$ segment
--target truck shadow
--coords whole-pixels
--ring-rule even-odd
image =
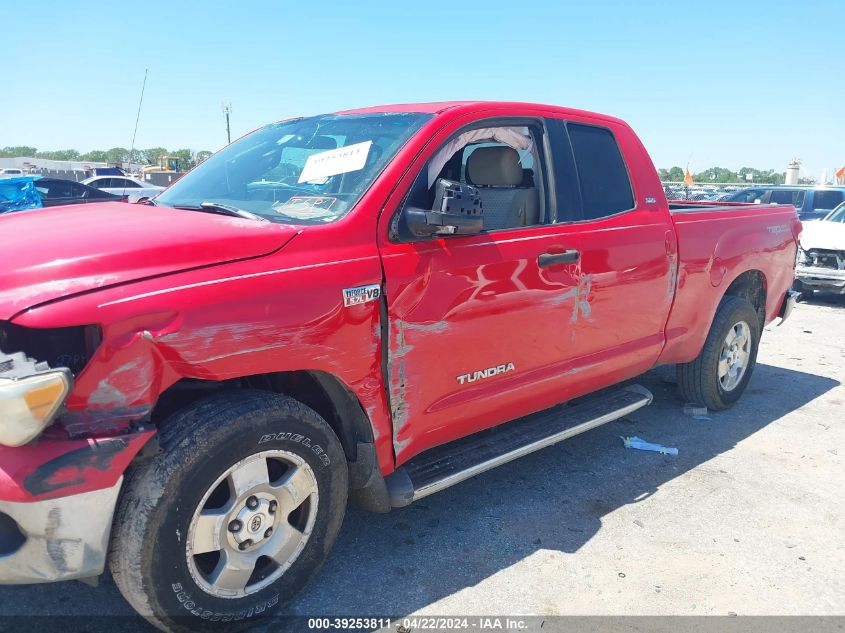
[[[570,553],[578,551],[602,528],[602,516],[657,493],[660,486],[735,446],[739,442],[840,384],[833,379],[759,363],[745,396],[731,410],[710,415],[711,421],[700,421],[687,416],[670,380],[674,368],[660,368],[637,379],[655,394],[654,404],[630,416],[506,465],[388,515],[374,515],[350,507],[341,535],[321,575],[288,611],[302,615],[343,614],[403,616],[478,583],[543,548]],[[634,435],[680,449],[677,458],[623,448],[620,435]]]
[[[845,307],[845,294],[836,294],[832,292],[817,291],[812,298],[803,300],[810,305],[816,305],[836,307]]]
[[[630,416],[523,458],[388,515],[374,515],[350,506],[336,545],[319,576],[285,612],[294,616],[403,616],[482,581],[542,549],[576,553],[601,529],[603,516],[659,492],[660,486],[704,463],[840,384],[833,379],[759,363],[747,392],[735,407],[704,422],[687,416],[670,380],[671,368],[660,368],[637,379],[655,394],[654,404]],[[118,621],[123,632],[154,630],[134,614],[108,579],[98,589],[75,583],[22,587],[0,587],[0,616],[6,624],[30,625],[32,620],[7,616],[62,615],[63,631],[77,630],[75,622],[88,631],[113,630]],[[634,435],[680,449],[677,458],[623,448],[620,435]],[[110,618],[88,617],[108,613]]]

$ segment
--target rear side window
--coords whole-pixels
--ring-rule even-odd
[[[632,188],[627,170],[617,143],[611,131],[605,128],[578,124],[568,124],[568,129],[576,165],[581,192],[584,219],[598,219],[629,210],[634,207]]]
[[[792,205],[798,208],[802,207],[805,195],[805,191],[801,190],[771,190],[770,195],[769,202],[775,204],[787,204]]]
[[[69,181],[53,180],[39,186],[38,181],[36,181],[36,188],[41,192],[44,197],[48,199],[67,198],[72,197],[72,183]]]
[[[70,192],[71,197],[80,198],[86,197],[88,190],[85,186],[77,183],[71,183]]]
[[[767,194],[766,190],[756,189],[744,189],[733,194],[725,200],[725,201],[744,203],[761,203]]]
[[[828,190],[826,191],[816,191],[813,202],[813,210],[819,210],[832,209],[839,205],[843,200],[843,191]]]

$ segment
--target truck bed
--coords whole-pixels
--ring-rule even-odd
[[[762,287],[766,289],[764,322],[768,323],[778,315],[785,291],[792,285],[796,252],[796,239],[802,228],[792,205],[731,204],[698,202],[692,204],[673,201],[669,203],[678,243],[678,276],[672,310],[666,326],[666,346],[660,360],[664,363],[686,362],[695,356],[701,348],[717,306],[726,289],[743,274],[761,275]]]

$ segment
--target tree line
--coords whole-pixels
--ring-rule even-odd
[[[712,167],[692,175],[694,182],[699,184],[716,183],[729,183],[784,184],[785,173],[772,170],[762,170],[748,167],[744,167],[737,171],[721,167]],[[678,182],[684,181],[685,170],[679,166],[674,166],[670,169],[660,168],[658,171],[661,181]],[[813,179],[799,178],[799,184],[814,184]],[[749,181],[747,177],[749,173],[752,177]]]
[[[0,158],[19,157],[30,157],[55,160],[101,162],[112,164],[129,163],[149,164],[153,165],[158,164],[160,156],[169,156],[179,158],[181,169],[188,169],[211,156],[212,151],[204,150],[195,152],[189,149],[168,150],[162,147],[130,150],[121,147],[117,147],[106,150],[95,150],[85,153],[72,149],[41,151],[34,147],[26,146],[8,146],[0,149]]]
[[[0,149],[0,157],[31,157],[56,160],[101,162],[112,164],[133,163],[157,165],[161,156],[170,156],[178,158],[182,169],[189,169],[211,156],[213,152],[205,150],[195,152],[189,149],[170,150],[160,147],[133,150],[117,147],[106,150],[94,150],[83,154],[73,149],[42,151],[30,146],[8,146]],[[785,176],[784,172],[744,167],[737,171],[721,167],[712,167],[691,175],[696,183],[702,184],[713,183],[736,183],[783,184]],[[661,181],[680,182],[684,180],[685,170],[679,166],[674,166],[669,169],[662,168],[658,170]],[[814,180],[800,177],[799,184],[814,184]],[[751,181],[747,177],[748,173],[752,175]]]

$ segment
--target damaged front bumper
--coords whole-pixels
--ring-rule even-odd
[[[14,448],[0,446],[0,584],[41,583],[97,576],[103,572],[113,516],[126,469],[155,433],[153,428],[120,436],[96,439],[76,440],[42,437],[37,442]]]
[[[58,498],[26,503],[0,501],[0,584],[41,583],[98,576],[104,569],[113,514],[124,477],[120,477],[115,485],[104,489]]]
[[[822,289],[840,293],[841,294],[845,293],[845,269],[839,270],[833,268],[813,266],[803,266],[799,264],[796,269],[796,278],[805,286],[815,289]]]

